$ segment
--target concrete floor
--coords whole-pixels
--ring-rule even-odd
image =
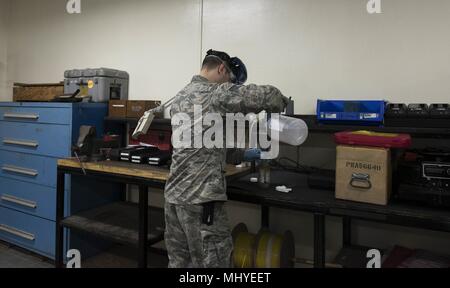
[[[117,246],[94,257],[82,261],[82,268],[133,268],[137,267],[136,259],[137,255],[136,250],[131,248],[121,246]],[[54,266],[51,262],[37,255],[17,247],[9,245],[3,242],[0,242],[0,268],[53,268]],[[155,252],[149,251],[148,264],[148,268],[165,268],[168,264],[167,256]]]
[[[82,261],[82,267],[89,268],[137,268],[137,250],[132,248],[121,246],[117,246],[107,251],[96,256]],[[149,251],[148,254],[148,268],[168,268],[168,259],[166,255]]]
[[[6,244],[0,242],[0,268],[53,268],[53,265],[42,258],[35,255],[24,250],[22,250],[16,247],[9,246]]]

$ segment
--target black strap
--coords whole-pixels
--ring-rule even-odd
[[[207,225],[210,226],[213,224],[214,220],[214,212],[215,202],[210,202],[202,204],[203,208],[202,223]]]

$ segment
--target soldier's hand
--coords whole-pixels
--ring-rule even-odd
[[[283,95],[282,96],[282,100],[284,104],[283,110],[286,109],[287,105],[288,106],[290,99],[287,97]]]
[[[247,150],[244,152],[244,161],[252,161],[261,159],[261,149],[256,148],[252,148]]]
[[[279,113],[284,112],[289,102],[289,98],[286,97],[281,94],[280,94],[278,99],[277,102],[276,108],[271,112]]]

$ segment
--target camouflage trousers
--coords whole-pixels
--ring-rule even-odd
[[[166,224],[165,241],[169,259],[169,268],[227,268],[231,267],[231,257],[233,248],[233,244],[227,215],[224,202],[218,202],[214,203],[214,209],[212,213],[212,223],[204,224],[204,206],[200,205],[180,205],[165,203],[165,220]]]

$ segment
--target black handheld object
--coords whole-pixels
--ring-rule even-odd
[[[77,96],[81,93],[80,89],[77,89],[74,93],[70,94],[66,94],[55,97],[52,101],[53,102],[62,102],[73,103],[80,102],[84,99],[75,97]]]

